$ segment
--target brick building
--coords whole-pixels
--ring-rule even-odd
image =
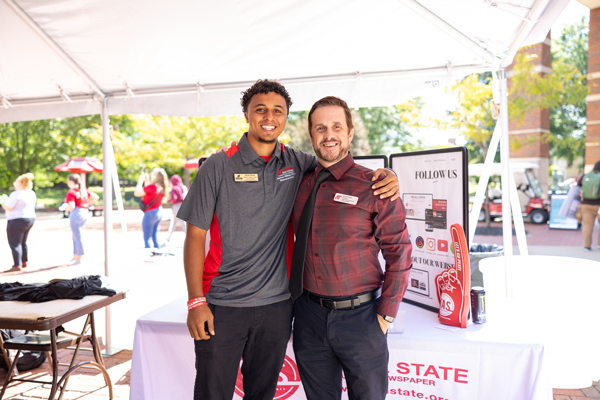
[[[509,120],[509,132],[511,145],[510,152],[511,159],[515,161],[524,161],[533,162],[541,166],[537,172],[537,176],[543,191],[547,193],[548,188],[549,162],[549,144],[546,137],[550,132],[550,110],[537,107],[529,110],[524,116],[522,120],[517,121]],[[550,32],[544,42],[522,49],[518,52],[524,52],[538,55],[533,61],[535,66],[535,72],[542,76],[551,73],[551,49]],[[511,69],[514,63],[507,69],[508,85],[511,89]]]
[[[588,85],[590,89],[590,93],[587,98],[587,127],[585,157],[585,172],[589,172],[592,168],[595,162],[600,161],[600,0],[579,0],[580,3],[590,8],[589,31],[588,58]]]

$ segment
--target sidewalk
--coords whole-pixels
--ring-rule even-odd
[[[105,360],[113,385],[115,399],[129,399],[129,378],[135,321],[141,316],[181,296],[186,290],[181,253],[184,236],[179,225],[173,234],[171,244],[167,249],[176,255],[151,259],[144,250],[141,228],[142,211],[137,210],[126,210],[125,215],[129,232],[122,234],[117,212],[114,216],[114,236],[112,246],[113,261],[109,280],[117,287],[128,291],[126,299],[111,306],[112,320],[112,346],[127,349]],[[45,214],[36,221],[29,238],[30,260],[28,269],[21,272],[0,274],[0,282],[44,282],[54,278],[69,278],[91,274],[104,274],[103,217],[95,217],[89,220],[84,228],[84,243],[86,254],[81,265],[69,267],[65,265],[72,255],[71,232],[68,219],[57,213],[56,215]],[[581,231],[551,230],[547,227],[526,223],[526,228],[530,254],[537,254],[585,258],[600,261],[600,249],[583,253]],[[71,377],[64,399],[100,400],[108,398],[107,388],[99,389],[104,385],[101,373],[85,369]],[[49,395],[48,385],[15,382],[11,385],[5,399],[20,400],[40,399]],[[590,387],[576,390],[554,389],[554,400],[579,400],[587,398],[600,398],[600,388],[597,383],[590,382]],[[6,219],[0,219],[0,271],[10,268],[12,259],[6,240]],[[40,368],[22,373],[23,377],[49,377],[49,363],[45,362]],[[489,236],[475,235],[475,243],[502,243],[502,236]],[[165,240],[171,210],[165,210],[158,240]],[[97,334],[104,336],[105,312],[96,312]],[[67,325],[68,330],[79,330],[83,321],[75,321]],[[70,355],[70,350],[61,350],[58,355],[61,360]],[[6,371],[0,369],[0,385],[6,377]],[[501,223],[493,223],[492,226],[500,227]],[[519,254],[514,240],[515,254]]]

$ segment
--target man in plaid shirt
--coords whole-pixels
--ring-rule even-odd
[[[395,316],[408,285],[409,272],[412,266],[411,247],[405,222],[406,213],[402,202],[390,202],[371,195],[370,178],[372,171],[355,163],[348,149],[354,134],[350,111],[345,101],[335,97],[326,97],[314,104],[309,114],[309,131],[312,144],[319,161],[316,171],[305,176],[296,197],[293,213],[293,227],[297,230],[302,212],[320,172],[326,169],[332,173],[321,185],[316,194],[312,224],[309,230],[302,282],[304,291],[295,302],[294,349],[302,381],[308,400],[341,399],[343,371],[351,399],[385,399],[387,389],[388,353],[386,333]],[[381,249],[386,262],[385,274],[379,263],[378,254]]]

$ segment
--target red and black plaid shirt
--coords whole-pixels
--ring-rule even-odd
[[[323,182],[317,193],[313,218],[309,237],[304,269],[304,289],[325,297],[344,297],[376,290],[383,285],[381,298],[378,308],[380,314],[395,317],[400,303],[408,286],[409,272],[412,266],[411,255],[412,248],[405,223],[406,211],[401,201],[391,202],[373,195],[372,184],[372,171],[355,163],[349,153],[343,160],[328,168],[333,175]],[[304,206],[313,188],[317,175],[324,168],[320,164],[314,172],[305,176],[297,194],[293,211],[293,223],[296,230]],[[333,199],[338,194],[347,195],[358,198],[356,205],[346,204]],[[380,249],[386,262],[386,272],[382,271],[378,258]]]

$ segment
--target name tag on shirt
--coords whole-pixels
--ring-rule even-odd
[[[234,174],[235,182],[258,182],[258,175],[256,174]]]
[[[334,197],[334,201],[352,205],[356,205],[358,201],[358,197],[348,195],[339,193],[336,193]]]

